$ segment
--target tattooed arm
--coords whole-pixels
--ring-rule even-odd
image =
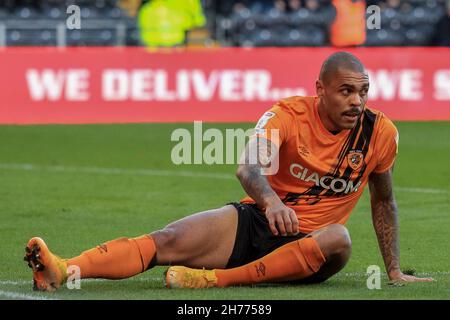
[[[251,139],[247,146],[244,154],[236,173],[239,180],[244,189],[247,193],[260,207],[265,208],[265,214],[269,222],[271,230],[274,235],[280,234],[284,236],[289,235],[293,235],[298,233],[298,220],[294,210],[284,205],[276,193],[271,187],[264,170],[268,168],[277,155],[278,151],[278,147],[271,143],[270,141],[263,138]]]
[[[388,171],[380,174],[372,173],[369,179],[369,185],[371,197],[372,217],[374,227],[378,240],[381,253],[383,257],[387,273],[391,281],[405,281],[409,282],[420,281],[431,281],[431,278],[419,278],[412,276],[403,274],[400,268],[399,253],[398,222],[397,207],[393,192],[392,177],[392,168]]]

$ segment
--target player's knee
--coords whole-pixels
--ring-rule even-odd
[[[350,235],[346,227],[340,224],[333,224],[329,226],[330,230],[333,234],[333,235],[335,246],[336,253],[347,253],[352,250],[351,249],[351,244],[352,246]]]
[[[349,233],[347,229],[343,225],[337,224],[332,224],[327,227],[324,231],[317,234],[316,239],[323,253],[327,259],[333,257],[342,256],[342,260],[346,260],[349,258],[351,251],[351,241]]]
[[[179,244],[179,238],[180,238],[175,228],[170,227],[170,225],[163,229],[152,233],[152,236],[155,242],[155,245],[158,251],[159,252],[163,252],[168,253],[174,251],[176,251],[176,249]]]
[[[337,264],[339,264],[339,269],[343,268],[349,259],[351,254],[351,239],[348,231],[343,225],[336,224],[335,236],[336,236],[335,250],[332,254],[334,259],[335,259]]]

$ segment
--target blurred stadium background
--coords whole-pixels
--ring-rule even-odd
[[[0,46],[134,46],[150,44],[170,46],[174,45],[203,46],[243,46],[248,47],[271,46],[326,46],[334,43],[333,37],[339,37],[331,28],[337,15],[342,15],[350,27],[356,18],[353,28],[361,29],[360,18],[365,10],[361,11],[360,6],[378,5],[381,10],[382,30],[369,30],[366,38],[358,35],[362,30],[355,30],[357,45],[376,46],[415,46],[448,45],[449,11],[444,0],[376,0],[360,1],[356,4],[345,4],[352,1],[310,0],[223,0],[219,1],[207,0],[154,0],[150,1],[132,0],[81,0],[77,1],[65,0],[0,0]],[[66,31],[67,8],[72,4],[80,6],[84,27],[80,30]],[[160,40],[148,40],[147,33],[152,33],[155,38],[172,33],[172,39]],[[187,33],[187,37],[176,35],[180,30]]]
[[[450,257],[446,248],[450,223],[450,61],[450,0],[387,0],[383,1],[319,0],[202,0],[78,0],[0,0],[0,223],[0,299],[262,299],[435,299],[450,299]],[[366,193],[348,223],[353,242],[353,258],[344,270],[321,286],[299,287],[276,286],[202,291],[167,290],[163,288],[162,268],[156,268],[127,281],[82,281],[82,290],[63,289],[52,295],[31,292],[31,274],[22,259],[23,248],[30,237],[41,235],[54,251],[63,257],[72,256],[99,243],[122,236],[135,236],[163,227],[170,222],[191,213],[219,206],[242,197],[243,191],[234,176],[235,165],[176,165],[171,162],[171,134],[177,127],[192,130],[193,120],[205,120],[204,128],[251,128],[264,111],[277,99],[292,94],[314,94],[314,82],[323,59],[336,50],[347,50],[359,56],[370,71],[371,85],[369,105],[381,110],[394,120],[400,131],[400,149],[395,172],[396,195],[400,210],[402,263],[407,272],[433,276],[438,282],[397,288],[389,287],[384,273],[382,290],[367,290],[365,269],[372,264],[383,266],[371,224],[369,201]],[[374,4],[380,8],[380,29],[367,28],[372,13],[365,10]],[[79,7],[80,28],[76,28],[77,11],[71,5]]]

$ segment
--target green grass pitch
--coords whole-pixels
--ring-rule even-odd
[[[450,254],[449,250],[450,222],[450,122],[432,122],[428,123],[397,123],[400,133],[400,148],[395,170],[396,195],[400,217],[400,240],[402,269],[414,269],[417,275],[433,276],[437,282],[409,284],[401,287],[390,286],[384,272],[380,290],[369,290],[366,286],[366,270],[369,265],[379,265],[384,270],[372,225],[367,190],[347,224],[353,243],[353,253],[350,261],[343,271],[322,284],[306,286],[266,285],[220,289],[194,290],[165,289],[163,281],[164,267],[158,267],[132,278],[118,281],[98,280],[82,280],[80,290],[61,289],[54,294],[32,292],[31,273],[22,259],[26,242],[31,236],[42,236],[53,251],[63,257],[70,257],[105,241],[123,236],[137,236],[163,227],[170,222],[192,213],[221,206],[227,202],[239,200],[244,194],[237,180],[233,178],[235,165],[202,165],[180,166],[173,165],[169,154],[175,143],[170,141],[171,132],[177,127],[185,127],[192,131],[192,124],[159,124],[54,126],[0,126],[0,299],[262,299],[450,299]],[[209,124],[204,127],[231,128],[249,128],[251,124]]]

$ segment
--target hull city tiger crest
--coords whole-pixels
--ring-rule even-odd
[[[353,170],[357,170],[362,166],[363,162],[363,154],[361,150],[351,150],[348,154],[347,156],[347,160],[349,165]]]

